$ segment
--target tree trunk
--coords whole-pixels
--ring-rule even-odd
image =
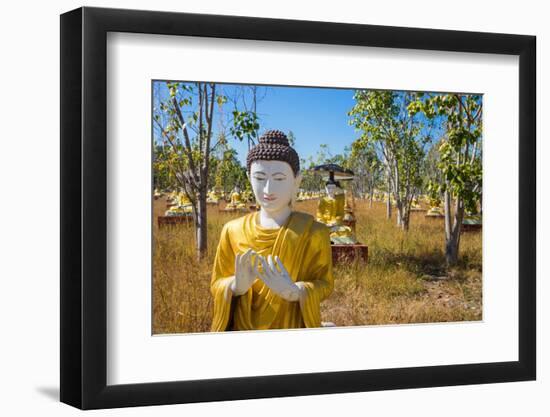
[[[207,195],[205,186],[199,192],[197,208],[198,208],[197,212],[195,216],[196,239],[197,245],[197,256],[199,260],[206,256],[207,246],[207,206],[206,201]]]
[[[403,212],[403,208],[402,203],[400,200],[396,200],[397,215],[396,216],[396,224],[399,228],[400,227],[402,226]]]
[[[397,226],[399,227],[404,231],[408,231],[409,229],[410,210],[407,209],[407,205],[401,201],[397,201]]]
[[[373,200],[374,188],[371,188],[370,193],[370,197],[369,208],[372,208],[373,204]]]
[[[388,189],[386,197],[387,201],[386,213],[387,219],[391,219],[392,214],[391,195],[391,180],[389,176],[388,177],[387,185]]]
[[[406,204],[402,206],[401,211],[401,223],[400,225],[403,231],[407,232],[409,230],[410,216],[410,210],[407,205],[408,204]]]
[[[446,232],[445,253],[446,261],[449,266],[456,265],[458,261],[459,248],[460,242],[460,237],[464,212],[464,207],[463,202],[459,197],[456,201],[454,211],[453,221],[451,227],[451,213],[447,209],[450,205],[450,196],[446,192],[445,201],[445,206],[446,210],[445,214],[446,226]]]
[[[445,191],[444,196],[444,211],[445,235],[446,243],[449,239],[450,241],[451,231],[451,199],[450,195],[448,191]]]

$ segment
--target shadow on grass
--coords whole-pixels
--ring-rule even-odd
[[[419,255],[408,253],[396,253],[388,251],[380,252],[370,260],[374,265],[383,266],[393,265],[406,270],[411,273],[420,277],[425,276],[437,276],[435,277],[445,276],[459,282],[465,280],[465,272],[472,269],[481,272],[482,268],[481,260],[476,256],[472,256],[467,253],[461,254],[457,264],[448,268],[443,251],[435,251]]]
[[[422,255],[402,253],[395,253],[388,251],[382,251],[377,254],[377,256],[373,256],[372,263],[378,265],[391,265],[401,267],[414,274],[419,275],[442,275],[446,273],[447,269],[444,256],[442,252],[433,252],[422,254]]]

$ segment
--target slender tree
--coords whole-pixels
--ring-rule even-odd
[[[414,97],[413,93],[404,92],[357,90],[354,96],[356,103],[349,113],[351,117],[350,123],[362,134],[358,141],[374,146],[384,165],[388,189],[396,202],[397,216],[397,225],[407,232],[409,227],[411,202],[421,186],[421,166],[424,155],[424,148],[428,138],[419,119],[407,111],[408,105]],[[388,216],[391,216],[391,209],[388,196]]]
[[[446,132],[438,147],[440,157],[438,166],[441,171],[443,182],[434,185],[444,195],[445,215],[445,250],[446,260],[449,265],[457,264],[458,259],[461,229],[465,211],[475,212],[481,199],[482,185],[482,166],[481,162],[482,154],[482,97],[477,95],[445,94],[419,94],[416,100],[409,105],[409,110],[412,115],[421,112],[431,119],[440,118],[446,127]]]
[[[155,136],[163,149],[169,148],[170,152],[161,153],[155,156],[159,158],[165,157],[163,161],[169,168],[177,182],[178,187],[185,192],[191,203],[196,233],[197,255],[201,259],[207,252],[207,197],[213,153],[218,146],[227,142],[223,131],[218,134],[216,139],[214,133],[215,111],[217,106],[220,113],[227,99],[216,83],[202,83],[165,82],[154,84],[154,103],[153,116]],[[232,132],[237,138],[255,137],[258,126],[248,120],[256,120],[256,115],[247,113],[245,117],[234,117]],[[163,83],[167,94],[163,94]]]
[[[363,141],[353,141],[349,160],[349,168],[354,171],[355,177],[354,184],[356,193],[363,197],[369,195],[369,205],[372,207],[375,188],[379,185],[382,178],[383,171],[383,167],[381,162],[372,143],[366,143]]]

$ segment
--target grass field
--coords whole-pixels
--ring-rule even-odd
[[[443,252],[444,234],[442,219],[426,219],[423,212],[413,212],[409,233],[404,233],[395,226],[395,220],[385,220],[385,204],[375,202],[371,209],[367,201],[356,201],[356,234],[359,241],[369,246],[368,264],[334,265],[335,288],[333,294],[321,304],[322,320],[334,323],[338,326],[463,321],[482,320],[482,238],[480,232],[463,233],[461,240],[459,265],[451,269],[446,269]],[[232,214],[219,213],[217,208],[209,206],[208,221],[208,256],[200,263],[195,259],[194,230],[192,226],[157,227],[157,216],[162,215],[166,208],[165,199],[154,201],[153,250],[153,330],[154,334],[209,331],[212,312],[212,301],[209,289],[212,265],[221,229],[224,223],[243,214]],[[296,210],[315,214],[317,201],[297,202]]]

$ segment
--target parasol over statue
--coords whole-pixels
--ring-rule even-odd
[[[353,180],[354,176],[354,172],[348,169],[344,168],[339,165],[331,163],[314,166],[312,170],[318,173],[322,176],[324,180],[337,181],[346,181]]]

